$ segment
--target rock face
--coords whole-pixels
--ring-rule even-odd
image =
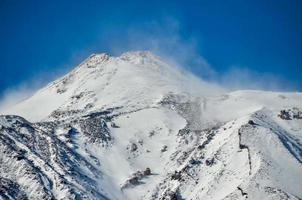
[[[0,199],[151,199],[208,199],[215,200],[268,199],[302,199],[301,185],[302,181],[302,93],[280,93],[257,91],[238,91],[225,94],[224,90],[197,79],[192,75],[171,66],[149,52],[128,52],[119,57],[112,57],[107,54],[96,54],[91,56],[65,76],[51,83],[37,92],[30,98],[2,112],[0,118]]]
[[[285,120],[298,119],[302,119],[302,111],[298,108],[295,107],[291,109],[281,110],[279,114],[278,115],[281,119]]]

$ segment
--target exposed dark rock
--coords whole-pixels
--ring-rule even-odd
[[[249,120],[248,123],[250,125],[257,125],[253,120]]]
[[[179,130],[178,134],[179,136],[183,136],[189,134],[190,133],[190,129],[186,127],[184,128]]]
[[[59,119],[61,118],[68,117],[72,116],[81,112],[81,110],[63,110],[65,111],[60,110],[56,110],[54,111],[50,114],[51,119],[52,118]]]
[[[88,103],[85,107],[84,109],[88,109],[93,108],[94,104],[90,103]]]
[[[130,147],[130,151],[133,152],[137,150],[138,148],[136,144],[135,143],[131,143]]]
[[[164,145],[161,150],[161,152],[166,152],[168,147],[167,145]]]
[[[112,128],[119,128],[121,127],[115,124],[117,123],[111,122],[111,124],[110,124]]]
[[[169,192],[168,192],[167,196],[167,200],[177,200],[177,193],[172,191],[171,191]]]
[[[130,178],[126,180],[125,184],[122,187],[122,189],[124,189],[131,186],[135,186],[140,184],[143,182],[139,181],[143,179],[143,178],[151,175],[151,170],[148,166],[144,171],[138,171],[132,174]]]
[[[250,150],[248,146],[242,143],[242,129],[245,127],[243,126],[238,130],[239,142],[239,149],[246,149],[248,154],[249,166],[250,170],[249,171],[250,176],[252,171],[252,166],[251,157]]]
[[[148,166],[144,171],[143,173],[145,177],[146,176],[151,175],[151,170]]]
[[[191,159],[189,160],[191,161],[189,161],[191,165],[197,165],[201,164],[201,161],[199,160],[197,160],[193,158]]]
[[[100,197],[100,199],[104,199],[102,194],[94,188],[95,184],[93,179],[87,176],[84,171],[80,168],[79,163],[92,171],[95,177],[98,177],[100,172],[84,158],[56,137],[53,130],[61,124],[57,122],[56,123],[48,122],[30,123],[22,118],[14,116],[0,116],[0,121],[8,125],[0,132],[0,153],[2,158],[7,159],[15,159],[22,164],[18,166],[14,165],[12,166],[4,162],[0,162],[1,173],[4,172],[8,180],[15,180],[15,170],[18,170],[18,176],[27,178],[34,187],[39,189],[39,193],[32,193],[32,188],[23,187],[24,183],[16,179],[16,182],[9,183],[9,187],[3,185],[7,185],[4,181],[0,180],[0,198],[9,199],[25,199],[28,197],[19,196],[15,198],[10,192],[16,193],[15,196],[22,194],[31,195],[30,198],[36,197],[36,199],[54,199],[54,195],[50,189],[54,183],[59,187],[64,187],[67,196],[72,197],[77,197],[77,199],[91,199],[89,195],[81,188],[85,188],[88,191],[93,191],[95,197]],[[71,126],[66,124],[65,127],[68,131],[65,135],[72,135],[75,129]],[[63,176],[71,176],[74,181],[79,182],[80,186],[70,182]],[[65,175],[61,176],[53,166],[54,166]],[[15,190],[14,187],[19,187],[18,184],[22,185],[22,189]],[[44,170],[54,175],[50,177]],[[36,163],[34,159],[40,159]],[[17,168],[22,166],[22,170]],[[28,157],[27,155],[33,155]]]
[[[206,145],[210,143],[210,142],[213,138],[215,135],[215,131],[213,130],[208,130],[206,134],[207,138],[206,139],[202,144],[197,147],[199,151],[200,150],[203,150],[206,146]]]
[[[281,199],[287,200],[291,199],[289,195],[290,194],[288,194],[280,189],[272,187],[266,187],[264,188],[266,193],[274,194],[278,196],[280,200]],[[296,196],[297,199],[301,200],[301,199]]]
[[[292,110],[292,115],[294,119],[302,119],[302,110],[301,112],[298,108],[294,107]]]
[[[138,177],[134,176],[136,177],[133,177],[128,180],[130,184],[135,185],[139,184],[139,180]]]
[[[58,88],[57,91],[58,94],[61,94],[67,91],[66,90],[65,88]]]
[[[155,131],[153,130],[149,132],[149,137],[151,137],[155,135]]]
[[[181,172],[180,171],[176,171],[171,175],[171,179],[174,180],[179,180],[177,181],[181,180]]]
[[[93,143],[96,142],[107,144],[112,140],[109,128],[107,126],[105,119],[104,119],[101,117],[92,117],[90,118],[84,119],[80,121],[80,127],[82,132],[88,137],[89,141]]]
[[[207,166],[213,166],[211,165],[215,164],[215,159],[214,158],[210,158],[206,160],[205,163]]]
[[[248,194],[247,193],[243,191],[243,189],[238,186],[237,188],[241,193],[241,194],[244,198],[248,198]]]
[[[20,160],[25,159],[24,155],[16,155],[15,158],[19,161]]]
[[[279,117],[284,120],[291,120],[291,117],[289,111],[283,110],[282,111],[281,109],[280,114],[278,114]]]
[[[24,200],[28,199],[24,191],[22,191],[19,185],[11,180],[1,177],[0,178],[0,199],[13,199]]]

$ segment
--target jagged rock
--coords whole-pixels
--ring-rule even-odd
[[[11,199],[24,200],[28,199],[26,195],[25,191],[23,191],[20,187],[20,185],[13,181],[2,177],[0,177],[0,199]]]
[[[132,174],[130,178],[126,180],[126,182],[122,185],[122,189],[128,188],[130,186],[135,186],[141,183],[140,180],[142,180],[144,177],[152,175],[151,174],[151,169],[147,167],[144,171],[138,171]]]
[[[292,110],[292,115],[294,119],[302,119],[302,110],[301,112],[298,108],[294,107]]]
[[[72,116],[81,112],[80,110],[69,110],[67,111],[63,110],[65,111],[60,110],[56,110],[54,111],[50,114],[50,116],[51,118],[58,119],[66,117],[68,117]]]
[[[279,115],[278,116],[282,119],[287,120],[291,120],[291,117],[289,112],[285,110],[281,110]]]
[[[181,180],[181,172],[180,171],[176,171],[171,175],[171,179],[174,180]]]
[[[130,178],[128,181],[130,184],[135,185],[139,184],[139,178],[135,176],[135,177]]]
[[[92,172],[97,178],[99,171],[78,154],[70,149],[67,145],[56,138],[53,132],[53,123],[40,122],[33,124],[19,117],[11,116],[0,116],[0,123],[6,124],[0,134],[0,179],[3,172],[7,181],[14,180],[12,183],[5,182],[12,186],[3,186],[4,182],[0,180],[0,195],[5,194],[4,199],[9,195],[13,199],[55,199],[53,194],[48,185],[54,182],[53,187],[59,190],[61,189],[65,191],[65,195],[69,198],[72,196],[78,196],[79,198],[90,197],[83,189],[78,188],[78,183],[83,188],[87,188],[87,190],[94,190],[92,185],[85,185],[85,182],[91,182],[91,178],[85,175],[83,170],[78,167],[79,162],[82,166],[92,170]],[[69,177],[78,182],[76,186],[72,181],[69,181],[63,177]],[[97,191],[93,195],[101,198],[102,194]],[[30,188],[25,181],[21,181],[25,179],[30,180]],[[9,193],[15,191],[12,187],[18,188],[15,195]],[[2,162],[2,159],[6,160],[10,160],[10,162]],[[11,162],[15,163],[14,165],[10,165]],[[59,170],[64,176],[58,173]],[[23,198],[23,194],[26,194],[25,198]],[[53,166],[57,166],[55,170]],[[14,195],[19,197],[15,198]]]
[[[87,105],[83,108],[86,109],[90,109],[94,107],[94,104],[93,103],[90,103],[86,104]]]
[[[110,123],[112,124],[110,124],[112,128],[121,128],[113,122]]]
[[[65,90],[67,89],[63,88],[65,89],[59,88],[57,90],[58,95],[59,94],[62,94],[67,91]]]
[[[23,159],[26,158],[22,155],[16,155],[15,157],[18,161]]]
[[[148,167],[144,170],[143,175],[146,176],[151,175],[151,169]]]
[[[107,127],[106,120],[101,117],[97,117],[91,116],[93,117],[89,117],[86,119],[82,119],[79,124],[82,132],[87,136],[89,141],[93,143],[96,142],[107,144],[111,141],[112,138],[110,132],[109,128]]]
[[[248,123],[250,125],[256,125],[256,124],[253,120],[249,120]]]
[[[248,194],[247,193],[243,191],[243,189],[238,186],[237,188],[240,192],[242,196],[242,197],[247,198],[248,198]]]
[[[201,164],[201,161],[199,160],[197,160],[193,158],[191,159],[189,160],[191,161],[189,161],[191,165],[196,165]]]
[[[164,145],[161,150],[161,152],[166,152],[168,148],[168,146],[166,145]]]
[[[170,200],[177,200],[177,193],[173,191],[170,191],[169,193],[168,191],[167,198],[165,199]]]
[[[133,177],[137,177],[138,179],[142,179],[144,177],[144,173],[140,171],[138,171],[132,174]]]
[[[178,134],[179,136],[183,136],[189,134],[190,133],[190,129],[186,127],[184,128],[179,130]]]
[[[211,166],[215,163],[215,159],[213,158],[208,158],[210,159],[206,159],[205,163],[207,166]]]
[[[155,135],[155,131],[153,130],[149,133],[149,137],[151,137]]]
[[[130,151],[133,152],[135,152],[138,148],[136,144],[135,143],[131,143],[130,147]]]

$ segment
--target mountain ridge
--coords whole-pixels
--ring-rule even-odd
[[[121,101],[122,96],[132,95],[147,101],[149,97],[143,96],[139,94],[148,91],[154,91],[152,102],[159,98],[161,93],[170,92],[189,91],[190,95],[194,93],[195,87],[203,86],[209,93],[214,87],[213,91],[223,91],[217,86],[213,86],[200,80],[190,73],[171,66],[161,60],[156,56],[149,52],[128,52],[123,54],[119,57],[111,57],[107,54],[94,54],[87,59],[75,68],[69,73],[36,92],[33,96],[20,103],[14,107],[9,108],[7,113],[5,110],[4,113],[11,114],[17,114],[11,111],[18,111],[22,110],[22,105],[31,100],[40,104],[48,99],[40,100],[36,98],[51,97],[56,97],[53,101],[58,103],[49,109],[49,112],[41,114],[45,117],[52,111],[59,108],[66,101],[72,101],[69,99],[75,97],[81,93],[89,93],[97,97],[94,99],[90,98],[91,102],[95,101],[99,102],[103,94],[110,93],[106,96],[114,96],[115,99],[110,100],[110,105],[115,101]],[[30,119],[29,110],[26,110],[20,114]],[[120,94],[111,95],[112,92],[107,90],[119,90]],[[35,121],[41,119],[41,115],[31,120]],[[132,87],[129,91],[125,85]],[[102,104],[97,106],[100,107],[105,106]],[[66,93],[69,86],[70,88]]]

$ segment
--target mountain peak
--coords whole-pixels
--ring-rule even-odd
[[[109,60],[111,56],[107,53],[100,53],[98,54],[94,53],[92,54],[79,65],[79,67],[80,67],[84,66],[90,68],[88,67],[93,67],[103,62],[105,62]]]
[[[124,53],[118,57],[113,57],[106,53],[93,54],[83,61],[80,65],[64,76],[54,81],[34,94],[33,96],[9,109],[8,114],[19,114],[33,121],[39,121],[48,117],[56,110],[64,111],[68,110],[89,112],[92,109],[109,108],[113,106],[121,106],[130,107],[134,110],[149,106],[157,102],[159,98],[169,93],[185,93],[192,94],[200,91],[195,87],[207,90],[216,91],[217,89],[210,85],[196,78],[188,72],[183,71],[166,63],[149,51],[132,51]],[[36,103],[43,105],[49,105],[45,108],[33,113],[30,111]]]
[[[162,62],[160,58],[151,52],[149,51],[128,51],[123,53],[119,56],[113,56],[108,53],[104,52],[105,53],[94,53],[92,54],[79,65],[79,67],[89,67],[87,68],[95,67],[100,64],[106,62],[110,60],[121,60],[129,63],[136,64],[153,64],[158,62]]]
[[[107,60],[112,56],[108,53],[96,53],[98,54],[94,54],[90,55],[90,58],[96,57],[102,60]]]
[[[122,53],[119,57],[120,59],[133,64],[157,64],[158,62],[162,62],[160,58],[152,53],[153,52],[147,51],[127,51],[129,52]]]
[[[156,57],[151,51],[147,51],[144,50],[140,51],[129,51],[125,52],[120,55],[120,58],[125,59],[132,57],[140,57],[145,58],[147,57],[152,58]]]

